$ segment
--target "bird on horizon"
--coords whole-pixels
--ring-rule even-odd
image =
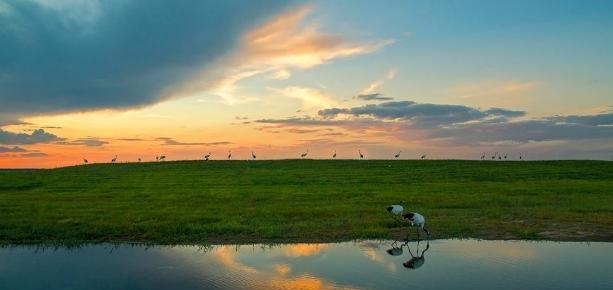
[[[485,153],[483,153],[480,159],[483,160],[485,159]]]
[[[362,151],[358,150],[360,158],[361,159],[365,158],[364,157],[364,155],[360,152]]]
[[[138,161],[139,162],[143,161],[142,160],[139,156]]]
[[[492,156],[491,157],[492,160],[495,160],[496,156],[497,156],[498,152],[494,152],[496,153]]]
[[[396,159],[400,157],[401,151],[400,151],[394,156]]]
[[[115,155],[115,157],[110,161],[113,163],[115,163],[117,160],[117,155]]]
[[[506,160],[508,156],[505,152],[504,159]]]
[[[230,160],[232,156],[232,154],[230,150],[229,149],[227,159]]]
[[[85,158],[83,158],[83,160],[84,164],[88,164],[88,160]]]
[[[424,159],[428,156],[425,154],[421,156],[421,159]]]
[[[333,153],[332,158],[336,158],[337,157],[337,153],[335,149],[334,151],[334,155]]]
[[[255,155],[253,151],[251,151],[252,159],[255,160],[256,160],[257,156]]]
[[[159,156],[159,159],[157,160],[162,161],[166,159],[166,156],[164,155]]]
[[[204,156],[204,160],[207,161],[208,161],[211,156],[211,153],[210,152]]]
[[[522,160],[522,155],[520,153],[519,158],[519,160]]]
[[[301,154],[301,158],[305,158],[308,154],[309,153],[309,149],[307,149],[307,151],[305,153]]]

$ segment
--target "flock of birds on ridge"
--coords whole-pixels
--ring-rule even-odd
[[[508,154],[501,155],[497,152],[490,156],[488,156],[485,152],[481,155],[480,160],[485,160],[489,158],[492,160],[511,160]],[[155,161],[166,161],[166,155],[160,155],[155,157]],[[208,154],[204,155],[203,160],[209,161],[212,155],[210,151]],[[306,158],[309,153],[308,149],[299,156],[302,158]],[[256,154],[251,150],[251,159],[256,161],[257,157]],[[111,163],[116,163],[118,159],[117,154],[111,159]],[[364,159],[365,157],[361,150],[358,150],[359,158]],[[232,159],[232,152],[228,151],[227,159],[229,160]],[[400,156],[402,151],[400,151],[393,156],[397,160]],[[337,157],[336,149],[331,157],[334,159]],[[88,164],[89,162],[87,158],[83,158],[83,163]],[[419,156],[422,160],[427,158],[426,154]],[[520,154],[518,157],[519,160],[523,160],[523,156]],[[137,160],[138,162],[142,162],[140,156]]]

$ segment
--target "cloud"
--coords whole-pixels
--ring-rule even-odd
[[[525,115],[527,113],[524,111],[518,111],[510,110],[499,108],[492,108],[483,112],[489,115],[507,117],[520,117]]]
[[[27,152],[27,150],[17,146],[11,147],[0,146],[0,153],[8,153],[23,152]]]
[[[160,137],[155,139],[156,140],[160,141],[164,141],[163,145],[172,145],[170,146],[179,145],[183,145],[187,146],[196,145],[211,146],[224,145],[228,145],[233,143],[225,141],[215,142],[211,142],[207,143],[203,142],[181,142],[177,141],[172,138],[168,137]]]
[[[48,154],[41,152],[30,152],[32,153],[27,153],[21,154],[18,156],[25,158],[31,158],[44,157],[48,156]]]
[[[394,42],[390,39],[367,42],[356,43],[338,35],[328,34],[320,31],[318,22],[305,20],[312,10],[311,6],[302,6],[287,11],[270,19],[261,25],[247,32],[241,39],[238,48],[216,63],[215,69],[206,70],[189,81],[175,88],[173,95],[193,95],[205,91],[221,97],[228,103],[234,103],[242,100],[236,95],[237,83],[241,80],[263,74],[269,74],[269,78],[280,80],[290,78],[293,70],[310,68],[327,63],[335,59],[344,58],[371,53]]]
[[[396,101],[392,102],[386,102],[379,104],[370,104],[362,106],[345,109],[333,108],[318,111],[319,115],[326,118],[333,118],[340,114],[359,116],[370,116],[379,119],[399,119],[410,120],[415,124],[419,123],[424,126],[432,126],[477,120],[488,116],[488,114],[479,110],[465,106],[459,105],[446,105],[419,103],[408,101]]]
[[[106,144],[109,144],[109,142],[97,138],[91,137],[85,137],[83,138],[79,138],[74,140],[68,141],[64,141],[56,142],[56,144],[63,145],[75,145],[91,147],[97,147],[102,146]]]
[[[394,99],[390,97],[386,97],[379,93],[373,93],[369,94],[362,94],[355,97],[355,99],[361,100],[365,100],[367,101],[372,100],[381,101],[392,100]]]
[[[169,97],[165,92],[170,86],[184,81],[211,64],[232,49],[244,33],[254,26],[292,5],[292,1],[174,1],[170,2],[161,0],[138,1],[21,1],[0,0],[0,48],[0,114],[11,113],[19,115],[30,115],[109,108],[114,109],[137,107],[153,104]]]
[[[44,143],[48,143],[66,140],[63,138],[61,138],[51,133],[46,132],[44,129],[38,129],[34,130],[31,134],[23,133],[15,133],[7,131],[0,129],[0,144],[22,145],[31,144]]]
[[[440,142],[462,145],[485,145],[498,146],[521,143],[578,140],[600,140],[613,139],[613,113],[606,113],[587,115],[550,116],[539,118],[527,118],[526,112],[499,108],[483,110],[460,105],[418,103],[410,101],[399,101],[348,108],[331,108],[320,110],[317,117],[312,117],[256,120],[260,123],[275,124],[278,129],[310,127],[340,127],[351,131],[360,132],[364,136],[385,134],[389,137],[401,140]]]
[[[278,89],[270,88],[271,90],[276,92],[286,97],[298,99],[302,101],[305,107],[310,108],[320,108],[332,106],[339,104],[334,100],[326,95],[320,90],[313,88],[304,87],[296,86],[291,86],[282,89]]]
[[[387,72],[386,77],[375,81],[362,90],[362,95],[368,95],[373,93],[377,90],[384,84],[386,80],[390,80],[395,78],[396,74],[396,70],[395,69],[391,69]]]

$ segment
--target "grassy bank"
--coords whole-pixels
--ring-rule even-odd
[[[435,161],[284,160],[280,161],[192,161],[128,164],[98,164],[48,170],[22,171],[0,171],[0,243],[37,243],[117,241],[164,243],[331,241],[359,238],[386,238],[402,235],[404,229],[392,220],[385,211],[386,205],[404,200],[407,208],[424,214],[434,238],[461,237],[496,239],[613,240],[613,162],[585,161],[518,162]]]

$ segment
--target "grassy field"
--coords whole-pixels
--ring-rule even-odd
[[[386,238],[402,236],[406,231],[387,214],[385,206],[404,200],[406,208],[425,214],[433,238],[535,239],[613,241],[613,162],[587,161],[512,162],[436,161],[282,160],[278,161],[191,161],[127,164],[97,164],[48,170],[16,171],[0,170],[0,243],[68,243],[114,241],[162,243],[231,243],[306,241],[335,241],[359,238]]]

